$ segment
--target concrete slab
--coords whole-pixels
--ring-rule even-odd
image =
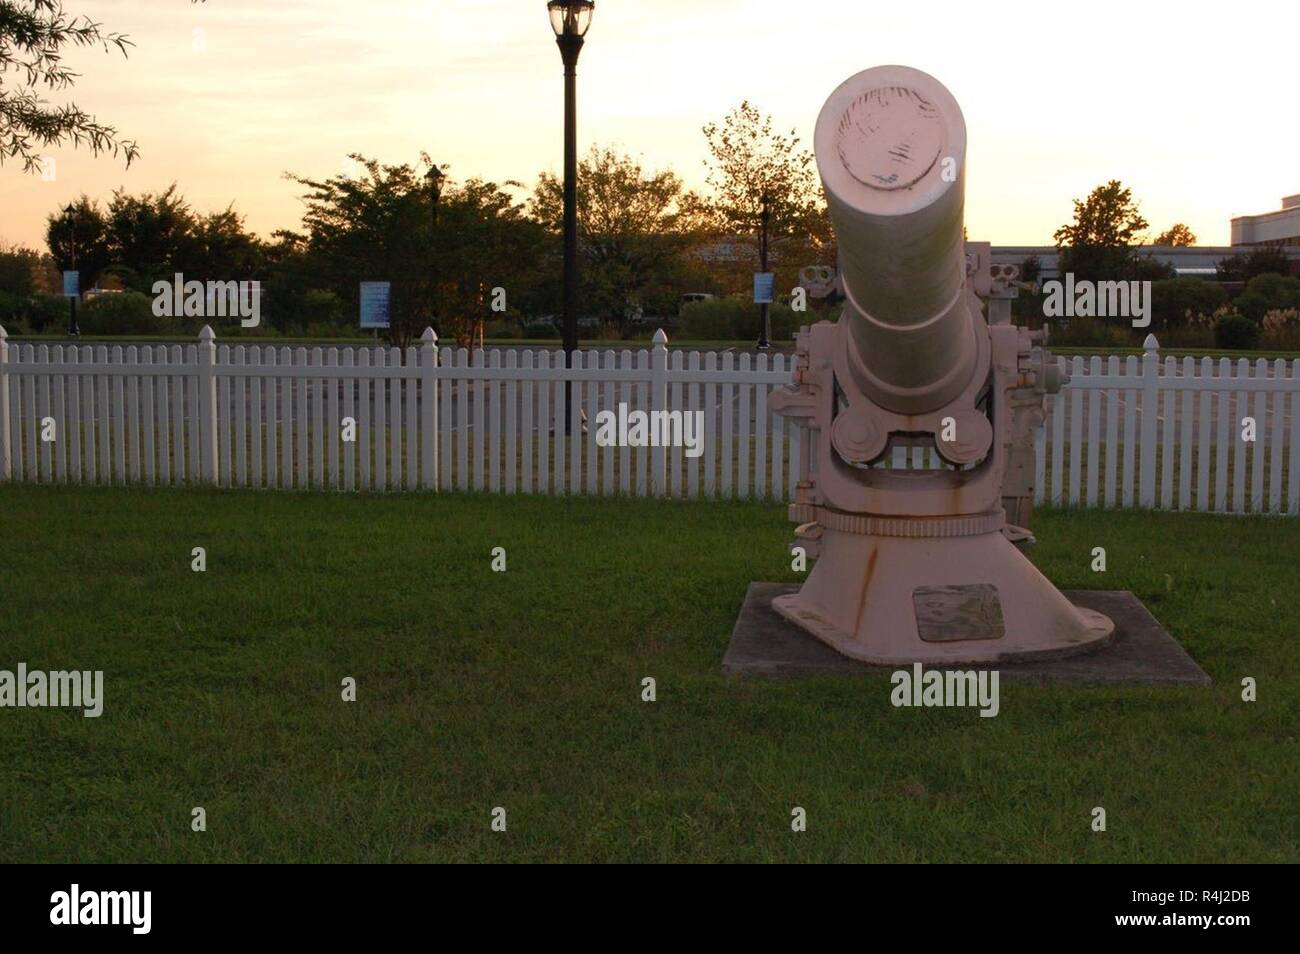
[[[1106,614],[1116,623],[1116,637],[1101,650],[1073,657],[958,667],[965,669],[997,668],[1002,678],[1066,682],[1080,684],[1210,685],[1212,681],[1175,639],[1162,627],[1130,591],[1065,590],[1064,595],[1076,605]],[[811,675],[891,672],[898,667],[872,666],[843,656],[770,608],[773,597],[798,590],[798,584],[751,582],[722,663],[723,672],[740,675],[791,678]]]

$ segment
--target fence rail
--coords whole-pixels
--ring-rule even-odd
[[[786,498],[800,438],[767,410],[767,393],[791,380],[785,356],[670,351],[662,334],[650,350],[578,352],[569,367],[562,352],[439,349],[432,331],[408,349],[218,345],[209,328],[193,346],[17,345],[0,338],[0,479],[330,489],[449,489],[518,492]],[[596,415],[621,405],[628,411],[697,413],[703,424],[698,457],[682,446],[600,446]]]
[[[650,349],[578,352],[571,368],[560,351],[440,349],[431,330],[411,348],[292,347],[218,344],[208,328],[194,345],[139,346],[15,344],[0,331],[0,480],[353,490],[448,489],[506,492],[789,498],[798,479],[800,431],[767,410],[767,394],[790,381],[792,364],[783,356],[670,351],[661,333]],[[1070,387],[1052,399],[1036,442],[1036,501],[1067,505],[1300,514],[1300,360],[1161,359],[1153,337],[1142,357],[1069,358]],[[596,415],[621,406],[632,412],[699,412],[704,423],[700,455],[692,457],[683,446],[601,446]],[[939,466],[933,450],[898,447],[886,466],[909,469]]]

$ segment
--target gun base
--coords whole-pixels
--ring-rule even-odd
[[[1000,522],[989,518],[983,525],[967,521],[964,536],[919,523],[880,527],[887,532],[862,533],[820,524],[817,562],[800,591],[773,599],[774,610],[845,656],[874,664],[988,664],[1075,655],[1103,648],[1114,638],[1115,625],[1106,615],[1072,605],[1002,533]]]

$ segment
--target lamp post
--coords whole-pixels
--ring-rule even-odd
[[[770,201],[768,192],[764,190],[761,196],[760,222],[761,226],[760,235],[760,268],[762,273],[767,273],[769,265],[769,244],[768,240],[770,220]],[[760,324],[759,335],[756,347],[757,351],[766,351],[770,349],[769,336],[769,305],[766,301],[760,304]]]
[[[549,0],[547,5],[549,18],[560,50],[564,67],[565,89],[563,261],[564,265],[562,322],[563,347],[566,354],[566,364],[571,367],[578,345],[576,308],[577,290],[577,221],[576,198],[577,161],[576,138],[576,65],[594,10],[594,0]],[[567,434],[570,428],[571,381],[566,381],[564,420]]]
[[[431,310],[430,319],[436,316],[437,294],[437,267],[438,263],[436,243],[437,231],[438,209],[444,175],[440,170],[437,164],[433,163],[425,177],[429,184],[431,200],[431,228],[429,244],[430,263],[429,270],[430,281],[429,300]]]
[[[438,212],[438,204],[440,199],[441,189],[441,185],[444,175],[435,163],[431,167],[425,177],[428,181],[430,186],[432,214],[432,222],[436,227]]]
[[[70,202],[64,209],[65,219],[69,228],[69,238],[71,265],[71,271],[76,271],[76,245],[75,232],[76,210]],[[76,314],[77,295],[69,295],[70,311],[69,336],[79,336],[79,329]]]

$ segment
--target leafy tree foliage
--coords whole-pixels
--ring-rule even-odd
[[[1257,276],[1268,274],[1291,275],[1291,262],[1280,246],[1266,245],[1254,249],[1248,253],[1240,253],[1221,260],[1217,268],[1217,276],[1220,281],[1248,283]]]
[[[124,158],[128,166],[139,155],[135,142],[119,138],[118,130],[97,120],[74,104],[52,105],[41,93],[69,89],[78,77],[63,64],[63,49],[99,46],[106,52],[114,50],[126,55],[131,42],[122,35],[103,31],[102,25],[87,18],[68,14],[59,0],[0,0],[0,92],[0,165],[7,159],[20,161],[27,172],[40,169],[40,149],[67,143],[87,147],[96,155],[104,151]]]
[[[1175,223],[1155,238],[1151,244],[1158,246],[1188,247],[1196,245],[1197,237],[1188,226],[1182,223]]]
[[[775,130],[771,119],[746,100],[726,115],[721,123],[709,123],[703,129],[709,151],[707,182],[713,193],[707,208],[714,228],[717,233],[751,239],[755,264],[759,263],[759,240],[763,227],[764,196],[769,217],[768,233],[771,238],[769,264],[796,263],[800,265],[832,260],[833,235],[822,197],[812,153],[800,147],[800,140],[793,131],[786,135]]]
[[[1074,200],[1074,221],[1058,229],[1053,235],[1060,254],[1060,271],[1074,273],[1076,278],[1095,281],[1156,277],[1151,274],[1139,275],[1143,268],[1142,258],[1134,251],[1142,242],[1142,234],[1148,226],[1129,190],[1116,179],[1096,188],[1083,200]]]
[[[648,171],[635,159],[608,147],[593,146],[578,168],[577,213],[580,255],[581,300],[590,314],[600,315],[605,322],[625,328],[629,319],[643,308],[659,314],[672,309],[682,293],[703,280],[685,253],[700,240],[705,212],[701,198],[686,190],[680,178],[670,170]],[[563,179],[545,171],[539,177],[531,202],[531,213],[556,237],[561,233],[563,214]]]

